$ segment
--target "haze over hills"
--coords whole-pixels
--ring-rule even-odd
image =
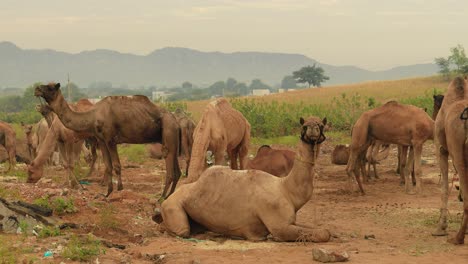
[[[323,85],[352,83],[370,80],[389,80],[432,75],[438,71],[437,65],[431,63],[402,66],[383,71],[371,71],[352,66],[335,66],[321,63],[300,54],[266,53],[262,52],[238,52],[232,53],[210,52],[202,52],[185,48],[162,48],[144,56],[105,50],[86,51],[74,54],[52,50],[32,50],[22,49],[10,42],[0,42],[0,87],[25,87],[35,82],[65,81],[69,72],[72,81],[81,87],[85,87],[94,82],[107,81],[112,83],[115,87],[125,84],[131,87],[156,85],[157,87],[168,86],[180,86],[184,81],[188,81],[198,86],[207,86],[219,80],[225,80],[230,77],[242,82],[249,84],[251,80],[257,78],[268,84],[273,85],[280,83],[283,77],[302,67],[316,63],[323,68],[331,79]]]

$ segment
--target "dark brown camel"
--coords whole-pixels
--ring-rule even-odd
[[[16,162],[16,134],[14,130],[11,126],[11,125],[5,122],[1,121],[0,122],[0,144],[4,146],[8,154],[9,160],[8,172],[9,171],[15,168]]]
[[[363,113],[354,126],[352,133],[352,141],[350,147],[350,156],[346,170],[349,177],[349,187],[352,188],[352,179],[355,178],[362,194],[365,193],[359,176],[360,172],[359,165],[373,139],[380,140],[387,143],[410,146],[414,149],[411,152],[407,164],[414,164],[416,179],[416,192],[420,193],[422,189],[420,175],[421,173],[420,162],[423,143],[428,139],[433,138],[434,123],[424,110],[414,106],[400,104],[394,101],[391,101],[378,108]],[[403,171],[405,174],[405,190],[409,194],[411,182],[409,178],[409,171]]]
[[[441,107],[443,102],[444,96],[445,95],[433,95],[433,102],[434,100],[433,107],[433,112],[432,119],[435,120],[436,120],[437,115],[440,110]]]
[[[174,113],[174,115],[180,127],[181,131],[181,151],[185,157],[186,165],[185,175],[188,176],[188,169],[190,164],[192,148],[193,144],[193,134],[196,126],[194,122],[183,110],[178,108]]]
[[[180,176],[180,170],[177,158],[179,145],[180,129],[174,116],[166,110],[155,105],[145,96],[140,95],[128,96],[108,96],[97,103],[87,112],[76,112],[70,109],[61,92],[59,83],[52,83],[45,85],[40,85],[35,88],[35,95],[43,97],[62,122],[64,126],[79,133],[85,133],[90,134],[97,138],[99,146],[102,152],[105,165],[105,178],[108,184],[107,197],[113,192],[112,175],[113,169],[118,177],[118,190],[122,190],[123,186],[121,178],[121,167],[116,145],[123,143],[137,144],[148,143],[162,143],[167,150],[167,154],[165,158],[166,168],[166,183],[162,194],[164,198],[171,184],[171,190],[168,195],[174,191]]]
[[[292,168],[294,163],[295,152],[290,150],[280,149],[274,149],[267,145],[262,145],[258,150],[256,155],[254,159],[248,161],[246,169],[253,169],[260,170],[279,177],[283,177],[288,175]]]
[[[468,80],[461,77],[456,77],[449,85],[435,123],[435,137],[436,149],[438,153],[442,179],[442,203],[440,211],[441,213],[437,229],[432,235],[447,235],[448,199],[448,158],[451,157],[460,179],[460,187],[463,198],[463,214],[461,226],[456,236],[448,241],[455,244],[463,244],[468,222],[468,120]]]

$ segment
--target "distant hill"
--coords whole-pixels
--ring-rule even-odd
[[[336,66],[320,63],[303,55],[297,54],[268,53],[258,52],[237,52],[233,53],[203,52],[185,48],[167,48],[159,49],[145,56],[124,53],[108,50],[86,51],[74,54],[50,50],[30,50],[22,49],[9,42],[0,42],[0,87],[25,87],[35,82],[59,81],[64,82],[69,72],[72,81],[81,87],[85,87],[94,82],[110,81],[115,87],[126,84],[130,87],[156,85],[157,87],[181,85],[185,80],[199,86],[206,86],[220,80],[225,80],[230,77],[249,84],[252,79],[258,78],[271,85],[280,83],[283,77],[304,66],[316,63],[323,68],[330,79],[325,85],[353,83],[371,80],[389,80],[420,76],[428,76],[437,72],[437,66],[433,64],[421,64],[398,67],[383,71],[370,71],[352,66]]]

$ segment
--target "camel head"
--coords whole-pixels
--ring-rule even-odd
[[[441,106],[444,98],[444,95],[438,94],[440,95],[433,95],[434,107],[438,107],[440,109]]]
[[[301,137],[300,137],[303,142],[312,145],[314,145],[322,143],[326,138],[324,134],[323,135],[325,124],[326,126],[327,121],[326,117],[322,120],[316,117],[309,117],[309,118],[305,120],[301,117],[300,119],[300,123],[302,127],[301,132]]]
[[[27,136],[31,134],[32,132],[33,126],[31,125],[27,125],[23,123],[21,123],[22,126],[26,135]]]
[[[52,108],[50,106],[46,105],[36,105],[36,111],[40,113],[42,116],[46,117],[52,112]]]
[[[46,85],[38,85],[35,89],[34,95],[37,97],[41,97],[44,98],[47,103],[53,102],[61,92],[60,89],[60,83],[50,83]]]
[[[41,167],[38,168],[38,167],[34,165],[34,160],[32,163],[27,166],[28,177],[27,178],[26,182],[29,183],[35,183],[39,181],[42,178],[43,174],[43,168]]]

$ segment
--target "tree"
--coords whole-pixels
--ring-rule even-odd
[[[241,82],[242,83],[237,83],[234,88],[237,92],[238,94],[242,96],[243,95],[248,95],[249,93],[249,89],[245,83]]]
[[[459,44],[457,46],[450,49],[452,54],[448,57],[448,60],[453,63],[456,67],[456,73],[462,73],[462,69],[468,64],[468,59],[466,56],[465,52],[464,47]]]
[[[439,67],[440,68],[439,73],[446,79],[448,79],[450,75],[450,61],[448,58],[440,57],[439,58],[435,58],[435,62]]]
[[[185,90],[189,90],[193,88],[193,87],[192,83],[191,83],[187,81],[182,84],[182,88]]]
[[[235,86],[237,83],[237,81],[233,78],[228,78],[226,82],[226,88],[229,90],[233,90]]]
[[[295,77],[291,75],[288,75],[284,77],[281,83],[281,88],[297,88],[297,83]]]
[[[306,66],[297,71],[293,71],[293,76],[297,83],[308,83],[309,89],[311,85],[315,86],[320,87],[322,82],[329,80],[328,76],[324,75],[324,70],[320,67],[315,64],[312,66]]]
[[[250,90],[259,89],[267,89],[271,90],[271,87],[264,83],[259,79],[253,79],[249,87]]]

